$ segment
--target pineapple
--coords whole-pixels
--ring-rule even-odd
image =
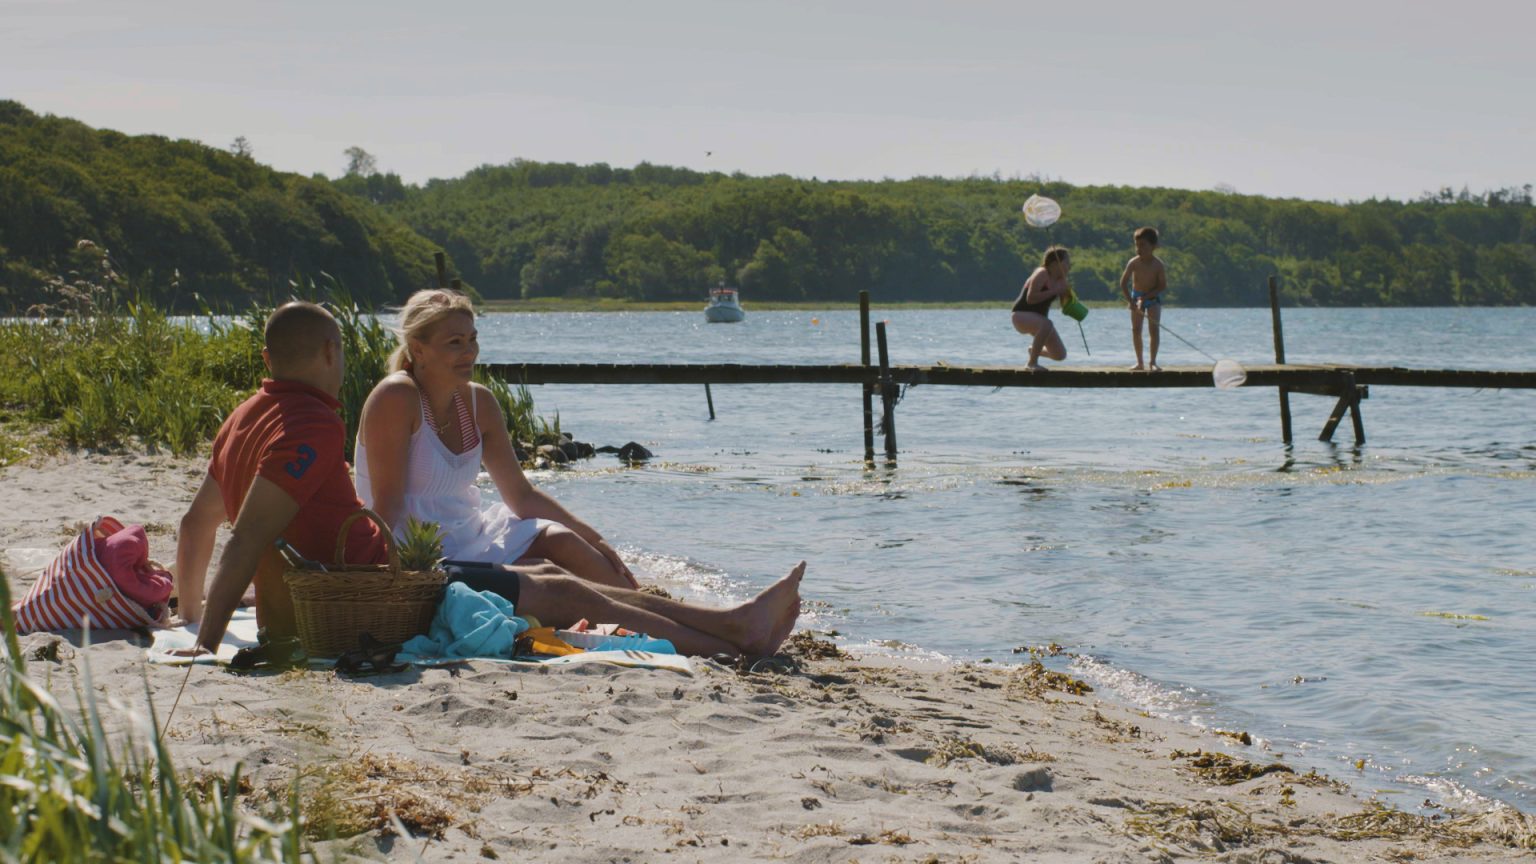
[[[438,523],[434,522],[422,522],[413,516],[408,518],[404,530],[398,537],[398,551],[403,571],[423,571],[436,569],[443,556],[442,540],[444,535]]]

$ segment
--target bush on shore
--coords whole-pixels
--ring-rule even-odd
[[[163,309],[144,301],[113,302],[106,286],[78,283],[40,318],[0,320],[0,407],[34,422],[49,424],[59,441],[74,448],[118,447],[133,440],[186,455],[210,441],[229,412],[257,386],[266,373],[261,357],[262,328],[270,308],[255,308],[238,317],[218,316],[207,310],[197,318],[173,318]],[[373,311],[363,307],[338,282],[308,280],[295,286],[297,296],[328,305],[341,326],[347,371],[341,394],[349,460],[363,402],[385,372],[388,356],[397,343],[394,333]],[[535,415],[528,389],[477,376],[499,399],[514,440],[538,441],[548,437],[553,426]]]

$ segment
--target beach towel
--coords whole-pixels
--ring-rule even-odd
[[[240,649],[258,645],[258,626],[254,608],[242,608],[235,611],[232,616],[216,653],[190,657],[175,656],[169,653],[176,650],[192,648],[196,645],[198,629],[196,624],[155,631],[152,644],[147,651],[147,659],[152,663],[171,665],[204,664],[216,664],[227,665]]]
[[[513,604],[495,593],[477,591],[460,582],[449,583],[426,634],[412,638],[402,646],[402,653],[408,656],[454,659],[477,657],[496,659],[511,659],[515,656],[517,636],[531,628],[527,621],[515,615]]]
[[[147,608],[131,599],[122,592],[98,554],[97,542],[122,532],[125,526],[115,518],[103,516],[81,531],[44,569],[23,598],[12,606],[19,633],[81,629],[84,625],[94,629],[126,629],[161,626],[166,609],[158,605]]]
[[[228,664],[239,649],[258,645],[256,617],[252,609],[240,609],[234,613],[216,654],[199,656],[195,658],[174,656],[169,652],[196,645],[197,628],[185,626],[154,631],[153,645],[147,650],[147,659],[152,663],[169,665],[204,664]],[[685,656],[633,650],[603,650],[556,657],[498,659],[489,661],[517,666],[568,666],[602,663],[636,668],[663,669],[693,675],[690,660]],[[464,658],[453,659],[400,656],[396,660],[423,667],[441,666],[462,662]],[[310,666],[324,668],[334,664],[334,660],[310,660]],[[585,635],[558,631],[564,639]]]

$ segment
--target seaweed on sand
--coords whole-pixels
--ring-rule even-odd
[[[1010,676],[1008,684],[1008,695],[1015,698],[1024,697],[1036,699],[1042,699],[1047,691],[1053,690],[1074,695],[1084,695],[1093,691],[1092,686],[1067,674],[1047,669],[1037,657],[1029,663],[1018,667]]]
[[[1490,842],[1516,849],[1536,850],[1536,817],[1503,807],[1482,813],[1449,816],[1412,814],[1373,802],[1368,808],[1358,813],[1336,818],[1322,828],[1322,833],[1333,839],[1348,841],[1379,839],[1399,841],[1416,840],[1454,848],[1466,848],[1481,842]]]
[[[794,633],[786,640],[781,648],[781,653],[790,657],[808,660],[842,659],[848,656],[830,640],[819,639],[809,631],[802,630]]]
[[[1187,767],[1202,779],[1224,785],[1233,785],[1273,773],[1295,774],[1294,770],[1285,764],[1276,762],[1261,765],[1236,758],[1225,754],[1200,750],[1190,751],[1175,750],[1170,755],[1171,760],[1188,760]]]

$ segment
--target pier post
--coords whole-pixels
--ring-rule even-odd
[[[862,387],[863,425],[864,441],[864,460],[867,466],[874,463],[874,440],[872,406],[872,384],[866,380]],[[861,290],[859,296],[859,310],[861,353],[861,362],[867,371],[871,365],[870,327],[869,316],[869,291]]]
[[[709,414],[709,419],[712,421],[716,419],[715,410],[713,404],[710,384],[706,382],[705,385],[706,396]]]
[[[439,251],[434,253],[434,259],[437,278],[437,283],[439,288],[445,288],[449,285],[446,273],[446,261],[444,252]]]
[[[886,460],[888,465],[895,465],[897,450],[895,422],[894,417],[896,390],[891,378],[885,321],[876,324],[880,373],[880,386],[883,408],[882,429],[885,439]]]
[[[1320,441],[1330,441],[1337,427],[1346,412],[1350,413],[1356,444],[1361,446],[1365,441],[1363,420],[1359,403],[1366,388],[1358,385],[1353,372],[1345,372],[1340,377],[1343,385],[1338,389],[1339,397],[1319,437]]]
[[[1361,388],[1356,384],[1355,375],[1350,372],[1347,383],[1350,402],[1350,410],[1356,446],[1365,444],[1365,436],[1360,405],[1361,393]]]
[[[1272,328],[1276,365],[1282,365],[1286,362],[1280,309],[1278,299],[1277,276],[1271,275],[1268,280],[1268,286],[1272,317]],[[1282,431],[1284,445],[1290,446],[1293,440],[1292,423],[1289,400],[1289,388],[1282,386],[1277,387]]]

